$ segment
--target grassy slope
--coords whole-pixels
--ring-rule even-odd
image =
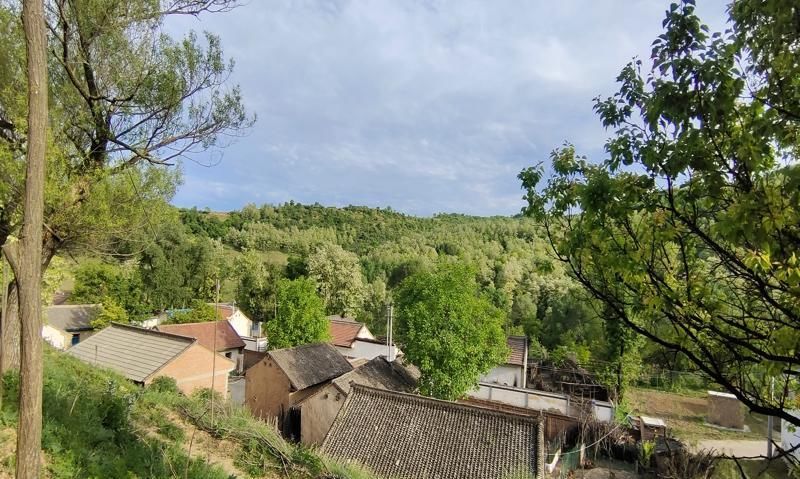
[[[217,402],[213,427],[210,421],[208,397],[201,394],[188,398],[172,392],[162,392],[152,389],[142,390],[116,374],[95,369],[64,354],[47,348],[45,370],[43,447],[46,478],[166,478],[227,479],[231,477],[365,479],[371,477],[363,471],[342,466],[320,456],[318,452],[289,444],[282,440],[273,427],[253,418],[247,411]],[[14,376],[6,375],[4,383],[3,407],[0,411],[0,478],[13,474],[17,384]]]

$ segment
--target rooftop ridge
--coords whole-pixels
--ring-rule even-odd
[[[131,330],[148,334],[175,339],[179,340],[183,342],[192,343],[196,342],[198,340],[195,338],[166,332],[130,325],[120,323],[112,322],[109,327],[114,327],[118,328]]]
[[[367,386],[361,384],[353,383],[351,387],[352,392],[388,398],[399,398],[406,401],[427,405],[439,408],[460,410],[481,415],[487,415],[539,425],[542,421],[541,417],[533,417],[529,415],[495,410],[477,406],[473,406],[440,399],[432,398],[416,394],[405,393],[380,389]]]

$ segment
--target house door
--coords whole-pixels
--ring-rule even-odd
[[[80,341],[80,334],[78,333],[73,333],[71,339],[71,346],[73,346],[77,345]]]

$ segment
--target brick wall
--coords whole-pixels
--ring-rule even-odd
[[[214,389],[227,398],[228,374],[235,368],[235,363],[218,354],[215,360],[213,353],[208,349],[196,343],[190,347],[147,380],[148,385],[155,377],[168,376],[175,379],[181,391],[190,395],[196,388],[212,388],[212,362],[216,364],[216,373],[213,378]]]

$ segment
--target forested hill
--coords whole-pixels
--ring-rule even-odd
[[[365,322],[378,332],[384,329],[386,304],[400,282],[414,272],[431,268],[439,261],[455,261],[473,266],[482,292],[507,314],[507,333],[525,333],[548,349],[567,348],[586,356],[604,357],[606,348],[601,323],[582,290],[565,275],[560,264],[551,257],[542,232],[532,220],[524,217],[477,217],[455,214],[441,214],[427,218],[410,216],[389,209],[352,206],[340,208],[290,203],[280,205],[246,206],[242,210],[224,213],[186,209],[180,211],[182,222],[193,235],[221,241],[227,248],[248,253],[252,260],[232,274],[242,274],[250,277],[239,278],[236,296],[242,306],[258,317],[260,309],[269,321],[269,308],[255,306],[245,290],[258,282],[257,275],[294,277],[308,273],[309,261],[322,271],[327,268],[319,263],[332,263],[339,288],[353,288],[353,299],[345,298],[339,306]],[[271,268],[250,274],[243,273],[243,268],[258,269],[253,262],[277,250],[288,257],[285,269]]]

